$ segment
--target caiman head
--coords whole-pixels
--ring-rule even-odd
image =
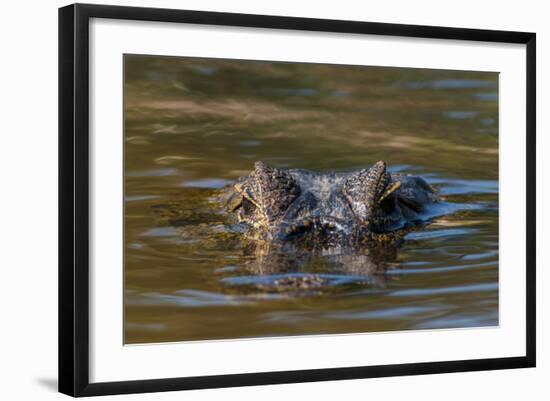
[[[355,244],[362,240],[377,241],[397,235],[404,229],[407,221],[405,217],[406,209],[399,201],[397,196],[401,183],[395,176],[386,171],[386,164],[381,160],[369,168],[349,173],[317,173],[305,170],[273,168],[258,160],[253,171],[247,176],[240,179],[234,186],[227,207],[235,215],[237,220],[249,228],[254,237],[269,240],[294,241],[304,241],[315,246],[331,247],[336,245]]]

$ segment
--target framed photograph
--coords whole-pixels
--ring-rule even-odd
[[[59,9],[59,391],[74,396],[84,396],[530,367],[535,366],[535,38],[533,33],[271,16],[78,4]]]

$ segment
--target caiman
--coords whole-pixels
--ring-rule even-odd
[[[379,161],[370,167],[355,171],[322,173],[301,169],[285,169],[272,167],[258,160],[252,171],[221,191],[221,197],[227,220],[223,225],[234,242],[237,237],[238,248],[242,249],[242,266],[252,276],[226,277],[223,281],[231,287],[234,283],[268,291],[318,290],[346,282],[366,282],[383,285],[388,278],[387,271],[397,256],[397,250],[405,234],[425,223],[428,207],[441,201],[435,190],[423,179],[417,176],[388,172],[384,161]],[[159,205],[156,212],[167,216],[174,226],[189,222],[178,207]]]

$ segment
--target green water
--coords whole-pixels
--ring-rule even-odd
[[[135,56],[125,56],[125,342],[135,343],[293,335],[490,326],[498,324],[498,73],[364,67]],[[423,229],[409,234],[400,249],[384,263],[386,270],[359,280],[320,257],[309,261],[298,272],[322,272],[341,279],[317,291],[272,291],[268,282],[278,272],[249,269],[261,253],[248,251],[238,236],[233,235],[215,198],[219,189],[251,171],[255,160],[262,160],[274,166],[325,171],[359,169],[385,159],[390,169],[420,175],[440,191],[447,207]]]

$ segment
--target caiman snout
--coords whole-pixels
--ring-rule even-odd
[[[339,237],[346,235],[349,229],[342,220],[340,221],[331,217],[311,217],[295,222],[289,222],[281,226],[278,237],[282,239],[289,239],[294,237],[307,236],[320,237],[324,238]]]

